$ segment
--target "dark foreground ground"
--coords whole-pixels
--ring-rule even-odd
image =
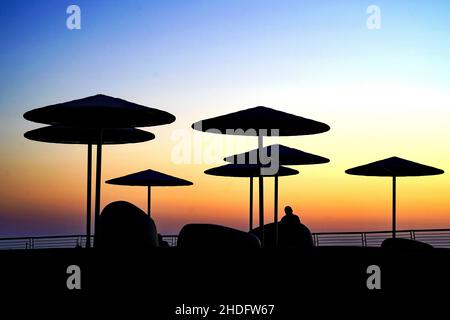
[[[79,309],[89,304],[105,312],[114,312],[116,308],[122,308],[145,315],[145,319],[300,319],[308,309],[317,314],[345,312],[362,303],[370,314],[380,310],[380,306],[393,305],[415,309],[415,303],[439,297],[450,300],[450,250],[408,251],[393,251],[377,248],[322,247],[306,252],[291,250],[262,250],[235,252],[223,250],[219,252],[205,251],[190,251],[173,248],[160,248],[143,252],[112,252],[78,249],[63,249],[16,251],[0,251],[0,280],[3,303],[8,299],[24,302],[42,300],[50,310],[60,300]],[[71,265],[79,265],[81,272],[81,289],[68,290],[66,282],[69,276],[66,268]],[[369,276],[366,269],[371,265],[379,265],[381,289],[369,290],[366,283]],[[271,315],[253,315],[249,312],[238,314],[242,309],[235,305],[267,305],[267,312],[274,305]],[[183,307],[210,307],[208,316],[176,315],[176,309]]]

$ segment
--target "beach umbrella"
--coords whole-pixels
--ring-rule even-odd
[[[24,135],[26,139],[42,142],[66,144],[84,144],[88,146],[87,159],[87,205],[86,214],[87,218],[86,227],[86,247],[90,248],[91,222],[91,195],[92,155],[92,145],[97,143],[98,139],[98,133],[96,129],[82,128],[78,128],[55,126],[49,126],[26,132]],[[118,144],[137,143],[151,140],[156,137],[150,132],[132,128],[110,128],[103,131],[103,144],[107,145]]]
[[[190,181],[179,178],[160,172],[153,170],[150,169],[138,172],[112,179],[106,181],[107,184],[119,185],[132,186],[146,186],[148,195],[147,210],[149,217],[151,214],[151,187],[160,186],[158,187],[173,186],[185,186],[194,185]]]
[[[331,128],[324,123],[294,115],[289,113],[262,106],[246,109],[220,116],[199,121],[192,125],[193,129],[205,132],[224,134],[251,136],[258,136],[258,149],[263,149],[263,136],[287,136],[306,135],[322,133],[327,131]],[[259,175],[259,213],[262,217],[264,213],[264,205],[263,196],[264,190],[263,175]],[[264,236],[262,236],[262,244],[264,241]]]
[[[330,160],[326,158],[299,150],[299,149],[292,148],[282,145],[277,144],[273,145],[267,146],[260,150],[256,149],[224,158],[225,161],[237,164],[246,164],[257,163],[258,157],[258,152],[261,151],[264,156],[266,156],[273,161],[275,158],[279,165],[307,165],[328,163]],[[274,205],[275,247],[277,247],[278,243],[278,176],[274,175]],[[250,212],[251,216],[252,212]]]
[[[166,124],[174,122],[176,118],[168,112],[141,105],[121,99],[101,94],[96,95],[34,109],[25,113],[24,118],[30,121],[53,125],[60,125],[78,127],[101,128],[146,127]]]
[[[205,174],[217,176],[234,177],[243,177],[250,178],[250,196],[249,219],[249,226],[250,232],[253,228],[253,177],[261,177],[261,166],[257,164],[228,164],[225,165],[209,169],[205,171]],[[295,175],[299,173],[298,171],[287,167],[280,166],[277,173],[271,175],[269,176],[274,176],[278,179],[279,176],[286,176]],[[259,217],[259,223],[262,230],[262,237],[261,241],[263,244],[264,236],[263,228],[264,222],[264,216],[260,214]]]
[[[200,121],[193,124],[191,128],[204,132],[210,130],[209,132],[214,133],[237,135],[258,136],[258,135],[269,136],[272,134],[267,129],[279,129],[278,136],[289,136],[306,135],[322,133],[327,131],[331,128],[323,123],[313,120],[305,118],[288,113],[263,106],[259,106]]]
[[[29,111],[24,114],[25,119],[39,123],[96,129],[98,133],[97,148],[95,199],[95,221],[97,221],[100,213],[101,176],[103,133],[105,128],[122,128],[143,127],[161,125],[171,123],[175,121],[175,116],[167,112],[153,108],[148,107],[117,98],[101,94],[84,98],[51,105],[39,108]]]
[[[396,177],[421,176],[426,176],[444,174],[443,170],[397,157],[389,158],[377,161],[371,163],[346,170],[345,173],[353,175],[387,177],[392,177],[392,226],[393,238],[396,237]]]

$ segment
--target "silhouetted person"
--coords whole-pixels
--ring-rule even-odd
[[[158,246],[158,241],[155,223],[146,213],[131,203],[123,201],[117,201],[109,204],[104,208],[100,216],[98,230],[97,241],[96,246],[100,248],[117,249],[149,248]]]
[[[292,224],[301,224],[300,220],[298,216],[294,214],[292,209],[290,206],[286,206],[284,210],[285,212],[285,216],[281,219],[281,223]]]
[[[288,246],[300,247],[305,248],[313,246],[313,240],[312,235],[310,231],[305,225],[301,223],[300,218],[294,214],[292,208],[289,206],[285,206],[285,216],[281,220],[279,226],[279,242],[280,246]]]

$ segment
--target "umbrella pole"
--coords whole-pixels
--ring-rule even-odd
[[[86,209],[87,214],[86,229],[86,248],[90,248],[91,246],[91,205],[92,183],[92,144],[88,144],[87,163],[87,205]]]
[[[148,186],[148,198],[147,209],[148,217],[151,217],[151,186]]]
[[[102,151],[103,133],[103,129],[100,129],[100,133],[99,142],[97,145],[96,169],[96,177],[95,204],[95,211],[94,224],[95,222],[94,231],[94,247],[96,246],[98,239],[97,240],[98,232],[98,225],[100,213],[100,203],[101,181],[101,177],[102,155]]]
[[[392,235],[395,240],[396,236],[396,176],[393,176],[393,181],[392,190],[393,194],[392,205],[393,214],[392,227]]]
[[[275,176],[274,179],[274,216],[275,234],[275,248],[278,247],[278,176]]]
[[[250,196],[249,213],[249,230],[250,232],[253,228],[253,177],[250,177]]]
[[[264,236],[265,232],[264,227],[264,187],[263,176],[259,174],[259,221],[261,232],[261,244],[263,248],[264,246]],[[258,161],[259,159],[259,155],[261,149],[262,151],[263,143],[263,137],[260,133],[258,136]]]

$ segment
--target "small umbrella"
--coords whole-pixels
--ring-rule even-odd
[[[87,213],[86,236],[87,234],[86,247],[90,248],[91,223],[91,191],[92,159],[92,144],[96,143],[98,139],[98,133],[96,129],[62,127],[58,126],[49,126],[26,132],[24,135],[26,139],[42,142],[68,144],[85,144],[88,146],[87,161]],[[115,144],[137,143],[154,139],[155,137],[152,133],[137,129],[131,128],[111,129],[105,129],[103,135],[103,143],[108,145]]]
[[[150,169],[134,173],[106,181],[107,184],[121,185],[132,186],[148,186],[148,204],[147,208],[148,216],[150,216],[151,209],[151,186],[186,186],[193,185],[193,183],[189,181],[166,174],[156,171]]]
[[[253,136],[258,136],[258,149],[263,149],[263,136],[268,136],[272,135],[271,129],[276,129],[276,136],[285,136],[306,135],[322,133],[327,131],[331,128],[323,123],[294,115],[289,113],[262,106],[251,108],[208,119],[199,121],[192,125],[193,129],[206,132],[236,135]],[[264,208],[263,195],[264,191],[263,182],[263,176],[259,174],[259,206],[260,216],[263,216]]]
[[[266,146],[261,150],[263,155],[265,155],[273,160],[273,157],[277,157],[278,165],[304,165],[328,163],[330,160],[326,158],[282,145],[277,145]],[[224,158],[225,161],[233,163],[251,164],[257,162],[259,149],[255,149],[247,152],[234,155]],[[278,241],[278,176],[274,176],[274,212],[275,234],[275,247],[277,247]],[[251,216],[252,212],[250,212]]]
[[[364,165],[349,169],[345,171],[347,174],[356,175],[368,176],[391,177],[393,182],[392,186],[393,198],[392,212],[393,216],[392,222],[393,238],[396,237],[396,177],[419,176],[426,176],[444,174],[443,170],[432,167],[397,157],[389,158],[377,161]]]
[[[24,114],[24,118],[31,121],[47,124],[97,129],[98,134],[97,145],[96,182],[95,193],[95,220],[98,220],[100,213],[101,177],[103,135],[104,128],[122,128],[141,127],[161,125],[171,123],[175,121],[175,116],[167,112],[137,104],[121,99],[108,96],[101,94],[84,98],[47,106],[29,111]]]
[[[280,166],[281,165],[303,165],[329,163],[329,159],[293,148],[282,145],[277,144],[264,147],[262,150],[256,149],[246,152],[230,156],[224,158],[225,161],[237,164],[248,164],[257,163],[258,156],[258,152],[261,152],[262,154],[272,158],[277,155]]]
[[[250,216],[249,225],[249,229],[252,230],[253,228],[253,177],[261,177],[261,166],[257,164],[229,164],[218,167],[209,169],[205,171],[205,174],[218,176],[235,177],[250,177],[250,199],[249,218]],[[274,176],[278,179],[279,176],[286,176],[295,175],[299,173],[298,171],[287,167],[280,166],[278,172],[270,176]],[[261,227],[262,233],[262,237],[261,242],[264,243],[264,215],[260,213],[259,218],[259,222]]]

